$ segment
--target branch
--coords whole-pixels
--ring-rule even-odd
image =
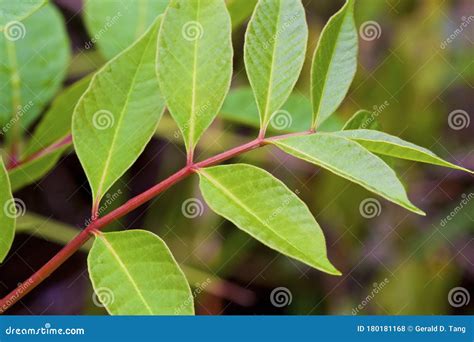
[[[85,228],[72,240],[65,246],[50,260],[30,277],[22,283],[0,301],[0,314],[2,314],[26,295],[48,277],[86,243],[94,234],[98,234],[103,228],[112,222],[122,217],[155,197],[202,168],[218,164],[244,153],[263,146],[272,141],[282,139],[289,136],[312,134],[312,130],[307,132],[288,134],[274,137],[266,139],[259,136],[257,139],[214,156],[200,162],[188,164],[180,170],[161,182],[144,192],[131,199],[121,206],[103,217],[96,219]]]

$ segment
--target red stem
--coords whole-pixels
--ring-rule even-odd
[[[107,225],[130,212],[168,189],[175,184],[186,178],[200,169],[215,165],[234,157],[267,144],[272,141],[295,135],[300,135],[309,134],[312,132],[305,132],[293,134],[283,135],[266,139],[260,137],[246,144],[239,146],[197,163],[191,163],[161,182],[144,192],[131,199],[121,206],[103,217],[95,219],[72,240],[66,245],[51,259],[43,266],[24,282],[2,299],[0,301],[0,314],[3,313],[37,286],[49,276],[80,248],[92,235],[96,234]]]

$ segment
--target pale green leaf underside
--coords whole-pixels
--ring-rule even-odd
[[[0,0],[0,31],[3,31],[4,27],[13,22],[14,21],[21,21],[25,19],[31,15],[47,2],[45,0]]]
[[[79,99],[87,88],[92,76],[88,76],[75,83],[62,91],[56,98],[36,129],[28,142],[22,155],[22,160],[33,159],[19,166],[9,170],[9,174],[12,190],[15,191],[38,180],[54,167],[61,155],[69,146],[68,144],[61,148],[48,150],[51,146],[61,142],[64,138],[70,134],[73,111]],[[44,154],[39,151],[51,151]],[[42,153],[39,157],[37,153]]]
[[[284,104],[291,93],[299,77],[304,62],[307,44],[308,32],[305,16],[305,12],[300,0],[261,0],[257,5],[246,32],[244,54],[245,64],[249,80],[255,95],[260,115],[261,126],[266,127],[272,115]]]
[[[139,230],[130,230],[121,232],[105,233],[97,236],[88,257],[88,270],[95,291],[100,301],[101,297],[108,312],[113,315],[194,315],[193,297],[187,281],[185,277],[165,243],[157,236],[150,232]]]
[[[79,101],[74,113],[72,128],[75,149],[85,171],[93,192],[93,200],[96,205],[106,192],[126,171],[136,160],[154,134],[164,108],[164,101],[161,96],[155,71],[155,67],[157,38],[160,20],[157,20],[140,40],[110,61],[94,76],[88,89]]]
[[[91,37],[91,41],[98,45],[100,52],[109,60],[129,46],[141,36],[160,14],[164,12],[170,0],[86,0],[84,8],[84,17],[87,29]],[[87,42],[86,48],[90,48],[91,42]]]
[[[7,135],[13,132],[12,126],[14,122],[25,130],[38,116],[47,104],[59,89],[66,75],[70,56],[70,49],[63,18],[59,12],[53,5],[47,4],[15,27],[17,28],[8,35],[6,30],[0,36],[0,87],[2,91],[0,98],[0,125],[4,127],[8,126]],[[13,120],[14,116],[20,120]]]
[[[341,273],[330,263],[327,257],[325,240],[323,232],[307,207],[299,198],[280,181],[267,172],[254,166],[241,164],[211,167],[199,171],[200,179],[200,186],[204,199],[213,211],[227,219],[259,241],[273,249],[327,273],[338,275]]]
[[[425,163],[451,168],[473,173],[474,172],[446,161],[442,159],[428,149],[419,146],[383,132],[373,130],[361,129],[359,130],[352,130],[337,132],[335,134],[356,141],[370,151],[377,154]]]
[[[330,133],[318,133],[312,135],[293,137],[271,142],[284,151],[294,156],[322,167],[340,176],[358,184],[371,191],[409,210],[418,214],[425,215],[422,211],[412,204],[407,197],[405,189],[393,170],[381,159],[367,150],[359,144],[349,139]]]
[[[188,150],[193,150],[199,139],[215,118],[221,107],[230,85],[232,70],[232,60],[233,54],[231,38],[231,21],[223,0],[192,1],[182,0],[172,0],[165,14],[159,38],[157,69],[161,89],[166,100],[169,111],[176,122],[184,138],[185,144]]]
[[[12,245],[15,233],[15,222],[16,210],[15,203],[13,200],[8,175],[2,159],[0,157],[0,262],[3,262]]]
[[[367,129],[380,129],[381,125],[377,119],[377,115],[372,112],[365,110],[359,110],[347,121],[342,129],[343,130]]]
[[[344,7],[330,19],[321,34],[314,56],[312,68],[312,91],[313,113],[313,125],[318,126],[338,108],[347,93],[356,71],[357,65],[358,38],[354,20],[354,0],[348,0]]]

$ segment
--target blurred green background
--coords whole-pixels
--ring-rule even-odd
[[[474,224],[473,177],[469,174],[421,164],[389,160],[406,186],[413,202],[427,213],[427,217],[419,217],[374,196],[356,185],[268,147],[247,154],[233,161],[251,162],[266,169],[282,180],[306,202],[325,232],[330,260],[344,273],[341,277],[329,276],[272,251],[211,212],[201,199],[196,177],[189,178],[107,229],[141,228],[154,231],[166,241],[193,286],[197,314],[473,314],[473,301],[464,294],[474,295]],[[339,127],[357,110],[363,108],[373,111],[383,130],[430,149],[450,161],[474,170],[474,123],[469,123],[474,110],[474,2],[470,0],[447,1],[427,0],[357,0],[356,21],[361,30],[358,72],[347,98],[327,127],[333,129]],[[42,265],[83,225],[89,214],[90,191],[76,156],[71,152],[46,177],[15,194],[25,202],[30,215],[22,218],[11,256],[0,268],[0,292],[4,294]],[[225,104],[222,114],[200,142],[197,158],[201,159],[253,138],[257,131],[245,124],[255,114],[251,96],[242,95],[248,85],[242,57],[245,28],[255,0],[228,0],[234,28],[235,69],[231,96]],[[105,310],[97,305],[88,278],[84,252],[80,252],[9,312],[13,314],[104,314]],[[139,193],[183,166],[185,160],[184,147],[176,136],[176,127],[166,114],[156,137],[136,163],[110,193],[120,195],[114,206]],[[81,0],[58,0],[54,3],[62,12],[69,32],[73,54],[67,85],[97,69],[107,60],[101,52],[101,39],[91,45],[91,24],[86,28]],[[307,60],[292,101],[285,109],[292,115],[292,125],[304,125],[311,115],[307,107],[311,58],[321,30],[330,16],[342,6],[343,1],[323,0],[304,0],[310,32]],[[127,46],[127,36],[116,34],[113,26],[106,32],[107,40],[116,39],[117,46]],[[98,25],[115,14],[95,11],[91,15]],[[132,12],[124,12],[116,24],[124,31]],[[465,300],[455,301],[461,287]],[[460,115],[461,123],[453,122],[453,114]],[[370,213],[367,202],[374,204]],[[124,3],[116,0],[117,9]]]

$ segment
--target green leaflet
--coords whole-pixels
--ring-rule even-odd
[[[16,203],[12,196],[9,179],[2,158],[0,158],[0,206],[1,204],[0,213],[0,262],[3,262],[11,247],[15,233],[15,224],[17,213]]]
[[[6,28],[7,29],[12,28],[15,22],[24,20],[31,15],[47,2],[44,0],[23,0],[19,1],[5,0],[0,0],[0,31],[2,31]]]
[[[184,0],[172,0],[165,14],[159,37],[159,43],[157,69],[161,89],[166,100],[168,108],[183,135],[185,144],[188,151],[193,151],[200,137],[213,121],[220,109],[229,88],[232,72],[232,62],[233,52],[231,40],[231,25],[229,15],[223,0],[190,1]]]
[[[157,16],[164,12],[170,0],[135,0],[131,1],[107,0],[86,0],[84,8],[84,17],[87,29],[91,37],[91,41],[87,42],[85,48],[90,49],[94,43],[97,45],[101,53],[109,60],[125,49],[142,36],[149,26],[153,23]]]
[[[126,171],[139,156],[153,135],[164,110],[164,101],[161,96],[155,72],[156,46],[160,22],[159,18],[141,39],[106,64],[93,78],[89,87],[76,106],[73,118],[72,129],[74,144],[78,156],[85,171],[92,189],[94,205],[98,204],[105,193]]]
[[[73,111],[79,99],[87,88],[91,80],[91,76],[87,76],[64,90],[58,95],[34,132],[21,156],[21,161],[27,161],[8,171],[13,192],[38,180],[54,167],[64,151],[71,145],[71,142],[63,143],[68,139],[65,139],[70,133]],[[51,149],[56,145],[63,145],[58,149]]]
[[[380,129],[381,126],[377,119],[376,115],[372,112],[365,110],[359,110],[347,121],[342,129],[343,130],[367,129]]]
[[[338,175],[358,184],[371,191],[417,214],[424,215],[424,212],[419,209],[411,203],[407,197],[404,187],[392,169],[381,159],[367,150],[359,144],[349,139],[330,133],[320,133],[304,136],[293,137],[271,142],[284,151],[294,156],[320,166]]]
[[[127,231],[101,234],[97,236],[88,257],[88,264],[89,274],[97,297],[102,303],[110,314],[115,315],[194,315],[193,297],[187,281],[182,271],[177,264],[166,244],[157,236],[150,232],[138,230]]]
[[[311,75],[312,83],[313,121],[313,127],[317,127],[338,108],[347,93],[356,71],[357,65],[358,38],[354,20],[354,0],[348,0],[344,6],[330,19],[321,34],[314,56]]]
[[[250,83],[254,92],[260,115],[260,123],[262,130],[266,128],[272,116],[286,101],[293,89],[299,77],[304,62],[306,50],[308,33],[305,16],[305,12],[300,0],[260,0],[256,7],[246,33],[244,52],[245,65]]]
[[[269,247],[329,274],[340,275],[339,271],[333,266],[327,258],[325,239],[322,231],[307,207],[299,198],[280,181],[267,172],[254,166],[242,164],[211,167],[199,171],[201,191],[205,200],[212,210],[232,222],[238,227]]]
[[[69,45],[63,18],[56,8],[50,4],[45,6],[23,21],[16,23],[0,34],[0,87],[2,91],[0,98],[0,125],[3,129],[2,134],[17,136],[32,123],[59,89],[66,75],[70,56]],[[19,1],[11,1],[16,4]]]
[[[311,112],[311,102],[307,97],[294,91],[288,98],[285,104],[272,117],[268,126],[269,131],[282,134],[282,133],[299,132],[310,130],[311,125],[311,117],[307,114]],[[240,124],[247,125],[252,127],[259,128],[260,124],[259,113],[251,87],[240,87],[235,89],[231,89],[225,100],[220,114],[220,118]],[[340,130],[343,125],[338,117],[332,116],[323,123],[319,129],[321,131],[329,131]]]
[[[356,141],[370,151],[382,155],[420,162],[446,167],[473,173],[474,172],[446,161],[442,159],[429,150],[386,133],[378,131],[365,129],[361,129],[359,130],[354,130],[344,131],[333,133],[339,136],[347,138]]]

